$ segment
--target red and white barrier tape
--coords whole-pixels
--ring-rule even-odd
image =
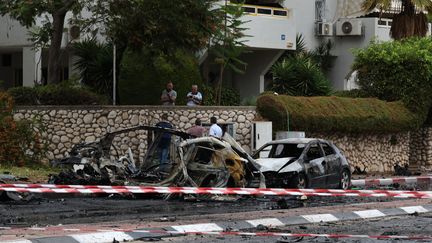
[[[112,186],[90,185],[62,185],[40,184],[0,184],[0,191],[15,192],[46,193],[77,194],[125,194],[129,193],[144,194],[213,194],[236,195],[252,195],[301,196],[327,196],[338,197],[342,196],[347,197],[384,197],[407,198],[432,198],[432,191],[403,191],[381,190],[344,190],[322,189],[288,189],[266,188],[205,188],[183,187],[161,187],[139,186]]]
[[[417,177],[407,177],[393,178],[375,179],[371,179],[351,180],[352,186],[363,186],[380,185],[385,186],[394,184],[398,183],[399,184],[408,184],[427,183],[432,184],[432,176],[419,176]]]
[[[26,228],[26,230],[40,231],[51,230],[61,230],[67,232],[126,232],[156,234],[181,235],[213,235],[232,236],[236,236],[277,237],[317,237],[338,239],[347,238],[357,238],[380,239],[394,239],[417,240],[432,240],[432,236],[409,236],[387,235],[381,235],[377,236],[369,235],[343,234],[320,234],[298,233],[265,232],[257,232],[255,233],[251,232],[229,231],[178,231],[156,230],[148,230],[126,229],[82,229],[70,228],[50,227],[45,228]],[[13,228],[7,227],[0,227],[0,230],[8,230]]]

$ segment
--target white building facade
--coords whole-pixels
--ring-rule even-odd
[[[390,20],[374,17],[361,17],[365,15],[360,9],[360,0],[298,0],[270,1],[251,0],[246,2],[244,18],[247,38],[245,43],[248,47],[248,52],[242,55],[241,59],[247,63],[246,71],[242,74],[227,71],[224,76],[225,83],[238,89],[243,98],[255,96],[266,90],[265,75],[282,54],[288,50],[296,50],[296,34],[301,33],[304,38],[309,49],[314,49],[323,41],[329,39],[335,44],[331,54],[335,57],[333,68],[328,75],[334,88],[339,90],[355,88],[351,68],[354,59],[352,48],[364,48],[373,40],[389,41]],[[46,69],[47,59],[45,51],[37,50],[29,39],[28,30],[17,22],[6,16],[0,18],[0,81],[4,81],[0,85],[6,88],[17,86],[30,86],[46,77]],[[76,72],[73,67],[73,58],[67,50],[70,34],[68,25],[66,20],[62,52],[63,78],[68,79]],[[211,57],[204,54],[200,61],[205,72],[212,73],[214,78],[217,74],[217,69],[212,63]]]

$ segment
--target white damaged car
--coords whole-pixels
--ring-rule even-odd
[[[326,140],[309,138],[289,138],[291,139],[278,140],[267,143],[255,152],[253,157],[261,167],[261,171],[264,175],[266,179],[266,186],[270,188],[333,188],[348,189],[351,184],[351,174],[350,167],[347,160],[340,150],[331,142]]]

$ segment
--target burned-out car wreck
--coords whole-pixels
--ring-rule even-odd
[[[53,165],[65,167],[63,171],[58,175],[51,176],[50,183],[61,184],[85,184],[120,185],[167,186],[234,187],[265,187],[265,179],[254,159],[241,148],[232,137],[227,134],[221,139],[210,137],[195,138],[186,133],[170,129],[148,126],[140,126],[108,133],[96,142],[79,144],[74,147],[67,158],[60,160],[53,161]],[[138,131],[146,133],[146,150],[144,156],[138,164],[130,147],[122,152],[114,142],[114,137]],[[168,162],[161,165],[159,153],[161,140],[165,135],[170,137]]]
[[[261,167],[261,170],[265,176],[267,187],[286,188],[334,188],[349,189],[351,182],[351,175],[350,166],[347,160],[339,148],[329,141],[321,139],[305,138],[287,138],[289,139],[278,140],[267,143],[257,150],[253,157]]]

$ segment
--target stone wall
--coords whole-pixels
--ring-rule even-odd
[[[419,131],[411,132],[410,143],[410,148],[411,152],[409,164],[411,170],[422,171],[426,171],[432,169],[432,127],[426,127],[418,130]]]
[[[312,134],[312,136],[330,140],[342,150],[350,163],[353,169],[357,166],[360,171],[375,172],[392,172],[395,164],[398,164],[402,166],[409,163],[411,150],[410,149],[410,132],[403,132],[405,133],[383,135],[369,134],[348,134]]]
[[[53,106],[51,107],[19,107],[14,115],[14,119],[29,119],[37,116],[41,117],[46,129],[42,136],[48,141],[48,159],[63,158],[75,143],[95,141],[106,133],[139,125],[154,125],[159,121],[162,113],[169,113],[169,119],[178,129],[184,131],[191,127],[197,117],[208,123],[211,116],[217,116],[222,123],[233,123],[235,127],[235,138],[246,150],[250,152],[251,136],[251,124],[258,117],[254,107],[202,107],[192,108],[179,106],[175,107],[145,106],[61,107]],[[367,134],[305,134],[309,137],[314,137],[328,139],[332,141],[343,151],[353,168],[358,167],[361,171],[374,172],[391,172],[395,164],[403,165],[408,164],[415,170],[432,170],[432,128],[423,128],[418,131],[387,135]],[[131,132],[115,138],[114,143],[122,155],[130,148],[135,152],[134,158],[143,158],[146,150],[147,132]]]
[[[18,107],[15,112],[14,119],[30,119],[36,117],[40,117],[45,125],[46,130],[42,135],[48,143],[48,160],[63,158],[69,152],[73,145],[82,142],[91,142],[95,141],[106,133],[140,125],[153,125],[160,121],[160,116],[164,113],[169,113],[169,120],[178,130],[185,131],[193,125],[196,118],[200,118],[203,123],[209,123],[210,117],[214,116],[218,117],[218,122],[223,123],[234,123],[236,130],[235,138],[245,149],[249,150],[251,135],[251,122],[255,119],[256,115],[255,107],[202,107],[192,108],[179,106],[175,107],[147,106],[126,106],[82,107],[63,107],[53,106],[49,107]],[[145,131],[133,132],[115,138],[114,143],[122,156],[123,156],[129,147],[135,152],[135,158],[143,158],[146,150],[147,135]]]

